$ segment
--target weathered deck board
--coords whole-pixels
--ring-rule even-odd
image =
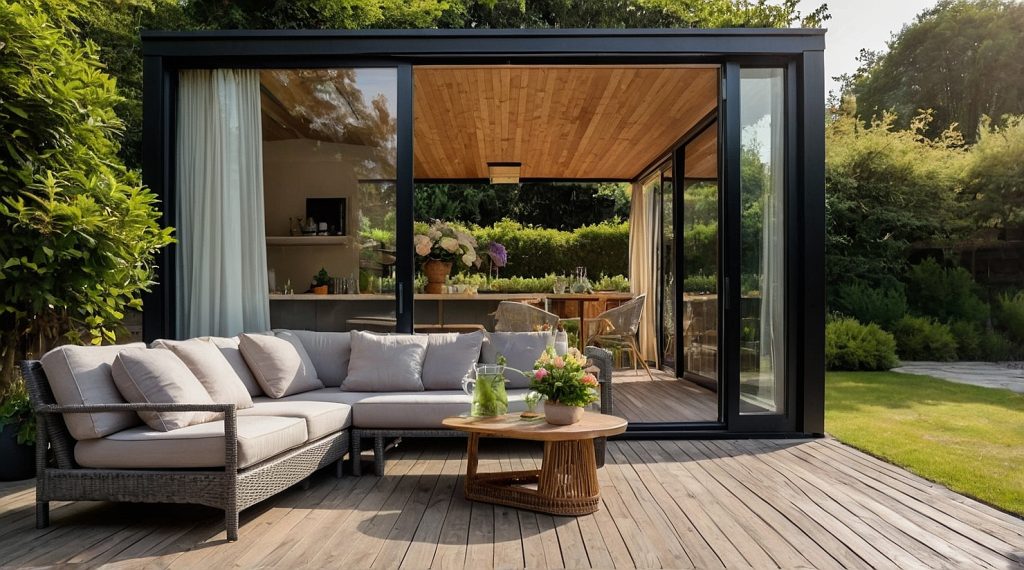
[[[661,371],[655,371],[653,381],[642,371],[635,373],[631,370],[616,370],[613,375],[613,397],[614,413],[634,423],[669,422],[712,422],[718,420],[718,405],[717,394],[686,380],[676,379],[669,374]]]
[[[98,503],[54,503],[50,529],[33,529],[31,482],[0,484],[0,567],[76,564],[83,567],[146,568],[244,567],[449,568],[593,567],[598,568],[876,567],[997,568],[1024,567],[1024,522],[829,439],[808,441],[610,441],[607,466],[598,473],[602,486],[602,511],[586,517],[557,517],[467,501],[463,497],[464,449],[458,440],[405,443],[391,453],[386,476],[334,479],[328,472],[316,473],[308,490],[298,486],[243,513],[239,542],[226,543],[220,514],[212,509],[182,505],[137,505]],[[482,446],[481,470],[534,468],[540,460],[539,446],[491,439]]]

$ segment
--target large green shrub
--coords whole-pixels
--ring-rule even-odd
[[[989,306],[979,297],[979,289],[970,272],[961,267],[942,267],[934,259],[927,259],[909,269],[907,277],[907,296],[911,308],[916,314],[933,317],[944,323],[959,320],[980,323],[987,321],[990,313]]]
[[[826,324],[825,351],[826,366],[828,370],[871,371],[888,370],[897,364],[896,343],[892,335],[875,324],[864,325],[852,318],[839,318],[831,320]]]
[[[127,171],[117,156],[121,124],[113,109],[120,100],[113,80],[104,73],[92,45],[78,40],[72,18],[84,10],[107,9],[83,0],[24,0],[0,3],[0,127],[4,140],[0,150],[0,315],[0,396],[7,392],[14,381],[14,362],[62,340],[93,342],[113,341],[126,309],[141,307],[140,293],[151,285],[154,273],[153,256],[158,249],[171,242],[171,230],[159,228],[156,196],[140,185],[137,173]]]
[[[952,361],[957,359],[957,343],[951,331],[949,326],[924,317],[917,317],[908,315],[899,320],[894,327],[893,333],[896,340],[899,358],[903,360]]]
[[[969,361],[974,360],[986,360],[987,353],[983,344],[984,338],[984,331],[982,327],[976,323],[968,321],[955,321],[949,324],[950,331],[955,339],[956,345],[957,357],[961,360]]]
[[[1024,344],[1024,290],[1013,295],[1005,293],[1000,297],[997,305],[996,318],[1000,327],[1017,343]]]
[[[854,281],[842,284],[835,288],[835,294],[828,300],[831,310],[854,318],[863,323],[874,323],[886,328],[890,327],[907,312],[907,299],[901,284],[895,283],[886,287],[873,287],[863,281]]]

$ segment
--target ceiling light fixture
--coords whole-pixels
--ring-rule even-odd
[[[491,184],[518,184],[520,180],[521,163],[517,162],[490,162],[488,165],[490,181]]]

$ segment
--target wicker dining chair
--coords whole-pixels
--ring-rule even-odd
[[[633,299],[602,313],[592,320],[588,320],[588,335],[586,345],[609,346],[624,346],[631,354],[635,369],[638,360],[647,373],[650,379],[654,380],[653,375],[647,363],[641,355],[637,341],[637,334],[644,307],[646,295],[642,294]]]
[[[496,323],[495,332],[530,332],[543,329],[553,330],[557,328],[559,316],[528,304],[510,301],[501,301],[495,313]]]

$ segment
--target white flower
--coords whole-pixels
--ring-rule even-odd
[[[470,234],[463,232],[456,232],[456,237],[460,243],[468,248],[475,248],[477,245],[475,238]]]
[[[420,256],[427,256],[430,252],[432,248],[432,241],[427,236],[420,234],[414,236],[414,243],[416,254]]]
[[[455,238],[447,237],[442,237],[439,242],[439,245],[445,250],[450,253],[454,253],[459,250],[459,242]]]
[[[473,264],[477,259],[475,252],[472,250],[468,250],[462,257],[462,261],[464,265],[468,266]]]
[[[440,238],[442,234],[441,230],[436,227],[431,227],[428,231],[427,236],[430,240],[435,241]]]

